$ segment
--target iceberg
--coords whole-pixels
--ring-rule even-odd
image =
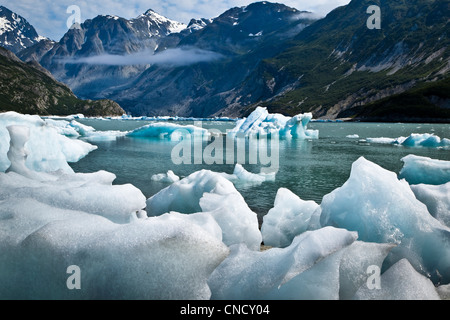
[[[228,255],[228,248],[221,242],[196,224],[175,216],[136,220],[127,224],[116,224],[103,217],[73,210],[55,208],[29,198],[19,201],[10,198],[1,203],[0,248],[2,254],[0,258],[0,299],[29,299],[122,300],[147,299],[154,300],[209,299],[211,295],[207,280],[212,272]],[[69,290],[66,284],[70,275],[66,271],[71,266],[79,267],[81,273],[80,290]]]
[[[408,155],[400,160],[403,161],[404,165],[399,174],[399,178],[407,180],[411,184],[423,184],[438,185],[445,184],[450,181],[450,161],[439,160],[413,155]]]
[[[370,143],[390,144],[411,147],[419,147],[442,148],[450,148],[450,139],[445,138],[443,139],[433,134],[426,133],[424,134],[419,134],[413,133],[408,137],[388,138],[384,137],[378,138],[367,138],[366,141]]]
[[[85,125],[75,120],[69,121],[63,120],[45,119],[44,121],[48,124],[53,127],[62,135],[72,138],[79,138],[85,141],[91,142],[93,143],[97,142],[114,141],[119,137],[127,135],[129,133],[126,131],[117,131],[113,130],[103,131],[98,131],[94,128],[90,126]]]
[[[180,179],[177,175],[176,176],[172,170],[170,170],[166,173],[156,174],[151,177],[151,180],[154,181],[158,182],[171,183],[179,181]]]
[[[264,244],[273,247],[286,247],[290,245],[294,238],[307,230],[311,217],[314,212],[319,206],[315,201],[304,201],[289,190],[284,188],[280,188],[277,193],[274,206],[263,218],[263,221],[261,229]]]
[[[64,135],[60,134],[61,129],[52,125],[52,123],[47,123],[38,116],[23,115],[13,112],[0,113],[0,171],[5,172],[11,164],[7,156],[7,152],[9,151],[10,139],[9,133],[6,127],[16,125],[28,127],[30,131],[30,137],[26,144],[26,148],[29,152],[29,156],[26,160],[26,166],[33,171],[46,172],[53,172],[61,170],[67,173],[73,173],[73,171],[67,162],[77,162],[91,152],[97,149],[98,147],[77,139],[72,139]]]
[[[128,133],[127,132],[127,136],[137,138],[149,138],[166,140],[175,141],[179,141],[186,137],[197,139],[205,140],[209,139],[210,135],[208,130],[197,126],[191,125],[181,125],[170,123],[154,123],[142,127]]]
[[[24,165],[28,154],[25,149],[27,139],[32,139],[32,131],[29,127],[13,125],[7,128],[11,135],[8,156],[11,163],[7,173],[0,173],[0,276],[0,299],[112,299],[176,299],[209,299],[211,295],[207,280],[212,272],[229,254],[229,250],[221,240],[221,229],[212,217],[206,214],[188,215],[170,214],[149,218],[144,210],[146,199],[140,191],[131,185],[112,185],[115,175],[103,171],[90,174],[70,173],[45,173],[32,171]],[[79,291],[69,287],[70,270],[81,270]]]
[[[236,190],[232,182],[219,173],[213,172],[209,170],[202,170],[196,172],[181,180],[172,184],[151,197],[147,201],[146,209],[149,216],[159,216],[164,214],[173,212],[186,214],[205,213],[211,215],[222,229],[223,241],[228,246],[235,244],[243,243],[253,250],[259,250],[262,240],[257,215],[249,208],[241,194]]]
[[[349,180],[341,187],[324,197],[319,209],[313,214],[319,216],[319,223],[320,227],[332,226],[358,232],[360,241],[380,243],[389,243],[398,245],[391,252],[385,262],[384,268],[386,269],[402,258],[407,258],[417,271],[428,276],[435,283],[450,283],[450,229],[431,216],[426,206],[418,200],[405,180],[399,180],[395,173],[388,171],[362,157],[353,164]]]
[[[308,231],[296,237],[290,246],[283,248],[274,248],[261,252],[251,251],[243,245],[235,245],[230,247],[231,253],[213,272],[208,281],[212,294],[211,299],[222,300],[295,300],[325,300],[345,298],[352,298],[358,289],[367,282],[367,266],[375,265],[381,267],[382,262],[393,246],[385,244],[370,244],[357,241],[357,234],[346,230],[332,227],[327,227],[312,231]]]
[[[279,114],[269,114],[267,108],[257,107],[248,117],[237,121],[235,128],[227,132],[227,135],[231,137],[252,137],[269,136],[278,134],[280,138],[307,139],[318,139],[319,135],[318,130],[313,130],[307,129],[307,125],[312,119],[312,114],[309,113],[297,115],[293,117],[289,117]]]
[[[131,185],[111,185],[116,178],[113,174],[106,172],[98,172],[94,174],[65,174],[60,172],[55,174],[41,173],[30,170],[25,164],[28,154],[24,147],[29,137],[30,128],[22,126],[8,126],[11,137],[11,145],[8,157],[11,163],[6,174],[0,174],[0,200],[12,198],[28,198],[58,208],[81,211],[103,216],[118,223],[124,223],[128,222],[132,213],[137,212],[145,208],[146,199],[140,190]]]
[[[223,172],[219,173],[221,175],[235,184],[235,185],[240,187],[261,185],[263,183],[267,181],[275,181],[277,172],[263,172],[263,170],[259,173],[253,173],[246,170],[241,164],[237,163],[232,174],[228,174]]]

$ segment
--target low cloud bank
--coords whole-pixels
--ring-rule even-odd
[[[113,66],[140,65],[151,65],[155,64],[159,65],[182,66],[194,64],[202,62],[208,62],[218,60],[224,56],[215,52],[192,47],[188,48],[179,48],[169,49],[155,54],[150,51],[144,51],[126,55],[117,55],[105,54],[88,57],[74,57],[65,60],[65,63],[74,64],[110,65]]]

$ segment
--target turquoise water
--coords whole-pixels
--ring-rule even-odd
[[[318,129],[321,137],[317,140],[280,140],[279,157],[280,167],[275,181],[267,181],[260,185],[236,185],[252,210],[256,212],[260,220],[272,208],[277,191],[280,187],[288,188],[304,200],[313,200],[320,204],[324,195],[341,186],[348,179],[351,169],[352,163],[362,156],[393,172],[399,173],[403,165],[401,159],[408,154],[412,154],[450,161],[450,150],[419,147],[409,147],[370,143],[363,139],[381,137],[396,138],[414,133],[432,133],[442,138],[450,138],[450,124],[396,124],[374,123],[326,123],[314,122],[309,124],[308,129]],[[117,177],[115,183],[120,184],[130,183],[142,190],[146,197],[150,197],[170,184],[150,180],[153,174],[166,173],[169,169],[182,178],[198,170],[205,169],[220,172],[233,173],[234,164],[214,165],[194,165],[188,164],[176,165],[172,162],[171,155],[172,149],[179,143],[160,140],[125,137],[121,137],[111,142],[94,142],[99,148],[80,161],[71,165],[76,172],[92,172],[104,170],[114,173]],[[149,121],[83,119],[78,121],[102,131],[111,130],[129,131],[150,123]],[[234,127],[234,122],[202,122],[203,128],[215,128],[223,132]],[[260,173],[261,165],[244,164],[245,169],[251,172]],[[349,135],[358,135],[360,138],[348,138]],[[178,122],[183,125],[193,122]]]

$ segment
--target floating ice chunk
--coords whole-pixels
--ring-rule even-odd
[[[233,184],[228,180],[222,177],[221,175],[208,170],[202,170],[196,172],[181,180],[162,190],[147,200],[147,211],[150,216],[158,216],[173,211],[187,214],[192,213],[201,212],[201,208],[199,202],[205,193],[215,193],[220,195],[224,195],[237,192]]]
[[[376,138],[366,138],[366,141],[370,143],[387,144],[398,144],[398,139],[383,137],[380,137]]]
[[[2,254],[0,258],[0,299],[110,299],[114,300],[149,299],[154,300],[209,299],[211,293],[206,281],[215,268],[225,259],[229,251],[225,245],[202,228],[184,218],[175,215],[146,219],[123,225],[116,224],[102,217],[72,210],[55,208],[31,199],[24,199],[19,202],[18,198],[5,200],[0,206],[0,216],[2,220],[0,227],[0,246]],[[67,267],[77,265],[81,271],[81,290],[68,290],[66,284],[69,276],[66,272]]]
[[[329,227],[318,230],[306,232],[296,238],[288,248],[274,248],[263,252],[251,251],[243,245],[232,246],[230,255],[212,274],[208,281],[212,294],[211,298],[221,300],[295,299],[307,298],[337,298],[339,293],[339,268],[337,263],[338,259],[330,256],[353,243],[357,239],[357,234],[345,230]],[[320,267],[316,271],[328,269],[333,273],[333,281],[329,281],[328,275],[321,272],[314,273],[314,277],[301,277],[302,273],[315,269],[316,265]],[[324,261],[327,256],[331,259],[319,266],[320,261]],[[320,283],[326,287],[318,286],[313,283]],[[305,285],[309,280],[310,286]],[[324,277],[326,281],[321,281]]]
[[[440,300],[440,298],[433,283],[427,278],[417,272],[406,259],[402,259],[381,275],[381,283],[379,289],[371,289],[366,286],[362,286],[357,292],[354,299],[363,300]]]
[[[203,128],[198,127],[193,125],[180,125],[169,123],[155,123],[144,126],[133,131],[128,133],[127,136],[140,138],[144,138],[165,139],[173,141],[177,141],[181,140],[186,137],[205,140],[209,138],[209,131]]]
[[[400,243],[403,237],[413,237],[418,230],[429,230],[440,225],[436,220],[431,217],[425,205],[417,200],[406,181],[398,180],[397,175],[361,157],[353,164],[350,177],[344,185],[324,197],[321,206],[320,222],[322,226],[331,225],[343,227],[345,226],[350,230],[358,231],[359,237],[362,241],[384,243]],[[405,217],[405,212],[409,213]]]
[[[427,185],[423,184],[417,185],[412,185],[411,187],[417,199],[426,205],[431,215],[444,224],[448,227],[450,227],[450,182],[442,185],[433,186],[435,185]]]
[[[160,182],[171,183],[179,181],[180,179],[177,175],[176,176],[172,170],[170,170],[166,173],[158,174],[153,175],[151,178],[152,181]]]
[[[26,161],[26,166],[30,169],[41,172],[52,172],[60,170],[69,173],[73,173],[73,171],[67,162],[77,162],[92,151],[97,149],[97,147],[80,140],[72,139],[58,133],[58,129],[47,123],[38,116],[23,115],[13,112],[0,113],[0,171],[5,171],[11,164],[7,157],[7,153],[9,149],[10,136],[6,128],[12,125],[17,125],[29,127],[30,131],[30,138],[24,147],[31,153]]]
[[[103,216],[117,223],[125,223],[129,222],[131,214],[144,208],[146,199],[142,192],[132,185],[114,185],[100,184],[94,178],[89,182],[89,177],[75,176],[73,181],[66,182],[69,178],[67,176],[51,181],[37,181],[11,172],[7,174],[0,174],[0,184],[3,186],[0,189],[0,200],[11,198],[30,198],[57,208],[76,210]]]
[[[242,186],[250,185],[252,186],[259,185],[267,181],[275,181],[277,172],[261,172],[257,174],[247,171],[240,163],[236,164],[233,173],[234,174],[220,173],[221,175],[237,185]]]
[[[24,147],[29,137],[30,131],[28,127],[20,126],[9,126],[8,129],[11,135],[10,148],[8,155],[11,165],[7,173],[0,173],[0,200],[12,198],[30,198],[54,207],[82,211],[103,216],[119,223],[129,222],[131,214],[144,208],[146,199],[140,190],[131,185],[121,185],[113,186],[112,183],[115,179],[115,175],[104,172],[100,172],[92,174],[64,174],[60,172],[55,174],[35,172],[25,166],[27,153]]]
[[[387,138],[383,137],[379,138],[367,138],[366,140],[370,143],[392,144],[396,145],[400,145],[410,147],[421,147],[442,148],[446,148],[450,147],[450,140],[446,138],[442,139],[436,135],[427,133],[423,134],[418,134],[413,133],[409,137]]]
[[[324,197],[320,209],[320,226],[333,226],[358,232],[360,240],[367,242],[388,243],[399,244],[392,251],[385,266],[389,266],[406,256],[416,269],[428,274],[435,282],[443,281],[450,282],[450,230],[430,215],[425,205],[418,200],[405,180],[398,180],[396,174],[388,171],[367,160],[361,158],[353,164],[350,178],[344,185]]]
[[[304,201],[289,190],[284,188],[279,188],[276,198],[274,206],[263,219],[261,231],[263,238],[264,244],[273,247],[286,247],[290,245],[295,237],[306,231],[308,228],[309,222],[313,213],[319,206],[315,201]]]
[[[72,127],[68,121],[62,120],[44,119],[45,123],[50,126],[56,129],[57,132],[62,135],[66,136],[70,138],[76,138],[80,136],[80,133],[73,126]]]
[[[274,134],[278,134],[282,138],[307,139],[318,139],[319,134],[317,130],[308,130],[307,127],[308,123],[312,120],[312,114],[308,113],[291,117],[287,117],[280,114],[269,114],[266,108],[258,107],[251,113],[249,117],[239,120],[234,128],[226,133],[231,137],[248,137],[269,136]]]
[[[225,259],[230,251],[222,241],[222,230],[210,214],[204,213],[189,215],[172,214],[148,219],[144,211],[145,199],[142,193],[131,185],[113,186],[114,175],[103,171],[92,174],[36,173],[38,179],[21,175],[16,172],[29,173],[29,169],[24,167],[26,156],[24,149],[30,131],[28,127],[10,125],[11,139],[10,156],[12,163],[8,173],[0,173],[0,274],[0,299],[210,299],[211,293],[206,281],[215,268]],[[78,266],[82,272],[81,285],[82,290],[67,290],[68,266]]]
[[[223,231],[223,242],[228,245],[239,243],[244,243],[253,250],[259,250],[262,239],[256,214],[249,208],[241,194],[236,190],[233,184],[221,174],[206,170],[201,170],[169,186],[147,200],[147,211],[149,216],[158,216],[170,212],[176,212],[188,214],[200,212],[207,212],[213,216]]]
[[[85,134],[81,139],[94,143],[97,142],[116,141],[118,137],[123,137],[125,136],[129,133],[127,132],[111,130],[110,130],[108,131],[96,131]]]
[[[438,185],[445,184],[450,181],[450,161],[437,160],[426,157],[422,157],[414,155],[409,155],[401,159],[405,163],[399,174],[399,178],[406,179],[411,184],[423,184]]]

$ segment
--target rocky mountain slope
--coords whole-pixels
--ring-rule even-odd
[[[267,106],[271,110],[291,114],[308,111],[312,111],[316,117],[336,118],[355,115],[361,106],[413,88],[425,82],[431,82],[449,77],[450,67],[449,34],[450,0],[415,1],[382,1],[353,0],[349,5],[336,9],[325,18],[312,25],[299,34],[282,53],[262,63],[259,73],[252,75],[253,81],[262,77],[271,78],[274,85],[260,89],[264,92],[255,102]],[[368,7],[374,4],[381,8],[381,29],[368,29],[366,23],[369,16],[366,12]],[[239,92],[248,92],[251,88],[242,85]],[[263,95],[273,91],[274,86],[276,94],[267,98]],[[405,119],[409,116],[405,107]],[[278,71],[283,69],[283,75]]]
[[[10,51],[0,47],[0,112],[10,111],[14,111],[26,114],[53,115],[67,115],[81,113],[87,116],[114,115],[122,115],[125,111],[115,102],[108,100],[103,100],[95,101],[78,99],[69,88],[65,85],[56,81],[49,72],[36,63],[24,63]]]

